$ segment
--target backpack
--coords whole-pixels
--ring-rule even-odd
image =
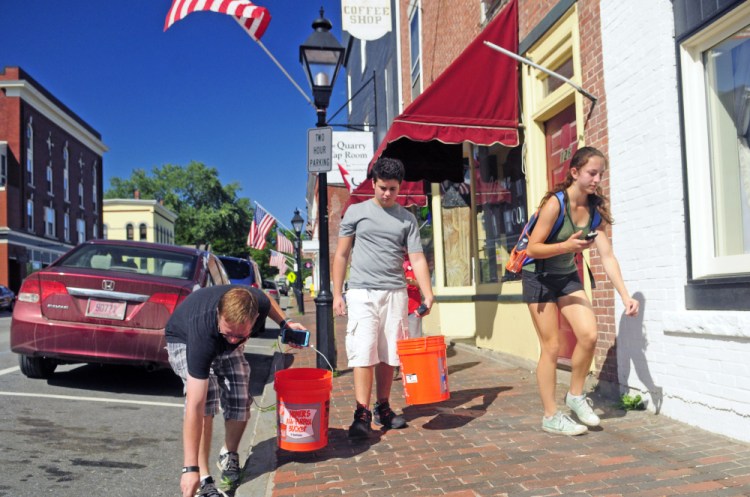
[[[510,253],[508,262],[506,264],[506,271],[518,274],[522,270],[523,266],[535,260],[527,255],[527,248],[530,235],[538,219],[539,211],[538,208],[523,228],[518,241]],[[560,212],[545,243],[548,242],[558,234],[563,224],[565,212],[565,202],[564,191],[554,193],[560,204]],[[601,216],[597,209],[592,207],[592,215],[591,229],[594,230],[601,224]]]

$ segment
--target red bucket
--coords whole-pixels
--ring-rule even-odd
[[[401,364],[401,374],[407,403],[411,405],[433,403],[443,401],[450,398],[448,383],[448,373],[445,342],[443,336],[432,336],[398,340],[397,345],[397,350]]]
[[[332,372],[324,369],[310,368],[296,368],[279,371],[275,373],[274,387],[277,393],[277,440],[279,448],[291,451],[301,452],[319,450],[327,445],[330,404],[330,396],[332,389]]]

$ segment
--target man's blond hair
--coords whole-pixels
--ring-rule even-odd
[[[242,324],[254,320],[258,314],[258,304],[257,300],[251,291],[245,288],[235,287],[226,292],[220,300],[218,307],[219,314],[227,323],[236,324]]]

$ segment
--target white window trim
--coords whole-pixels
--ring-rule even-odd
[[[704,52],[747,25],[750,18],[750,2],[742,5],[682,43],[680,49],[687,172],[692,279],[701,279],[734,276],[738,274],[750,273],[750,254],[716,257],[715,250],[712,189],[705,186],[711,184],[711,163],[705,79],[705,69],[702,58]]]

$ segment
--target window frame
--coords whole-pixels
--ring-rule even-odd
[[[54,207],[50,206],[45,206],[44,220],[45,226],[45,236],[54,238],[56,235],[56,225],[55,212]]]
[[[704,66],[702,62],[703,51],[717,44],[745,25],[750,17],[750,1],[737,1],[718,12],[706,13],[701,11],[687,12],[692,8],[698,8],[687,2],[675,3],[675,12],[678,91],[680,110],[683,157],[687,259],[687,283],[685,287],[685,305],[688,310],[750,311],[750,273],[706,277],[706,266],[695,260],[701,257],[701,252],[693,250],[693,240],[699,235],[701,227],[694,224],[704,222],[708,218],[711,222],[711,239],[708,243],[713,244],[713,205],[703,200],[703,205],[709,205],[711,212],[708,217],[697,210],[695,189],[697,181],[695,169],[701,163],[704,167],[703,175],[709,175],[707,148],[709,137],[706,121],[696,121],[695,111],[701,111],[705,117],[707,109],[691,109],[697,90],[702,90],[699,95],[701,107],[706,105]],[[690,156],[695,153],[702,153],[702,156]],[[697,271],[694,270],[694,262],[698,263]]]
[[[750,254],[727,256],[715,256],[714,207],[712,197],[714,190],[705,188],[706,184],[711,184],[711,140],[708,124],[708,110],[706,104],[706,92],[704,52],[750,24],[750,1],[737,9],[708,24],[688,38],[678,43],[680,66],[680,85],[682,93],[681,111],[683,118],[686,181],[687,185],[686,213],[689,219],[688,247],[690,251],[689,270],[690,280],[705,280],[750,276]],[[742,268],[741,272],[736,271],[738,266]]]
[[[421,0],[416,0],[410,5],[409,22],[409,53],[410,85],[412,101],[418,97],[422,92],[424,87],[423,80],[423,73],[422,60],[423,56],[422,37],[422,25]],[[413,45],[413,31],[412,26],[416,17],[417,39],[416,43],[417,47],[417,54],[416,61],[414,60]],[[418,82],[419,88],[414,88]],[[415,69],[417,77],[415,82]]]
[[[8,165],[7,154],[7,141],[0,141],[0,188],[4,188],[7,184]]]

